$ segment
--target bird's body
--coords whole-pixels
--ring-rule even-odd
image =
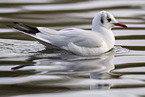
[[[89,31],[75,28],[68,29],[64,29],[59,31],[54,32],[56,33],[51,32],[53,33],[44,33],[46,32],[42,30],[45,28],[37,28],[43,33],[39,33],[35,35],[38,37],[40,37],[44,39],[49,40],[49,43],[61,48],[62,49],[63,49],[73,52],[73,53],[85,56],[92,55],[100,54],[106,51],[107,51],[107,47],[104,46],[106,46],[105,42],[102,37],[97,37],[101,35],[100,34],[93,31]],[[47,29],[46,27],[45,29]]]
[[[108,18],[114,20],[114,25],[116,24],[117,25],[118,23],[119,26],[126,27],[125,25],[120,23],[120,26],[119,24],[111,14],[105,11],[102,11],[96,15],[93,20],[92,27],[92,31],[79,29],[77,28],[69,28],[63,29],[59,31],[54,30],[49,28],[43,27],[33,27],[25,25],[20,23],[15,22],[13,22],[19,26],[19,27],[12,26],[8,25],[10,27],[17,29],[30,36],[31,36],[37,40],[41,43],[45,45],[47,48],[52,49],[63,49],[71,52],[78,55],[85,56],[99,55],[104,53],[113,48],[114,47],[115,39],[111,29],[113,26],[106,23],[105,18]]]

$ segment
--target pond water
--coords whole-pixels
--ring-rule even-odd
[[[145,97],[145,29],[145,0],[77,0],[0,0],[0,68],[0,96],[3,97],[75,97],[73,96],[82,97]],[[69,54],[65,52],[55,51],[49,51],[45,49],[45,47],[30,37],[25,35],[21,33],[16,30],[9,28],[4,25],[8,24],[12,24],[13,21],[20,22],[30,25],[37,26],[44,26],[52,28],[58,30],[64,28],[70,28],[74,27],[89,30],[91,30],[91,22],[96,13],[103,10],[109,11],[116,17],[118,21],[124,23],[129,27],[127,29],[119,28],[112,28],[116,39],[114,50],[100,56],[90,57],[82,57]]]

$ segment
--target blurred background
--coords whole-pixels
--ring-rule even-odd
[[[145,0],[0,0],[0,97],[58,97],[72,97],[77,95],[77,97],[141,97],[145,97],[145,30]],[[85,29],[86,30],[91,30],[91,23],[93,18],[98,12],[104,10],[105,10],[113,14],[118,21],[127,25],[128,27],[127,29],[119,28],[112,28],[116,39],[116,43],[113,51],[111,51],[103,55],[89,58],[87,57],[82,57],[59,52],[60,51],[47,51],[44,46],[39,43],[32,38],[23,34],[16,30],[10,28],[5,25],[9,24],[13,25],[12,22],[19,22],[30,25],[35,26],[39,26],[48,27],[54,29],[59,30],[63,28],[72,28],[72,27]]]

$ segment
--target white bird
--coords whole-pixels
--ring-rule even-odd
[[[97,13],[92,22],[92,31],[88,30],[84,30],[76,28],[69,28],[63,29],[59,31],[44,27],[34,27],[26,25],[16,22],[13,23],[18,25],[18,27],[9,25],[6,25],[12,28],[14,28],[23,32],[23,33],[28,35],[34,38],[47,47],[47,48],[52,49],[63,49],[71,52],[78,55],[83,56],[90,56],[99,55],[104,53],[108,51],[114,47],[115,39],[115,38],[112,31],[110,30],[115,26],[120,26],[126,28],[128,27],[124,24],[118,22],[110,13],[105,11],[100,11],[102,12]]]

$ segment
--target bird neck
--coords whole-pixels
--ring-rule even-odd
[[[92,31],[96,32],[96,33],[100,34],[100,37],[101,35],[106,44],[108,49],[114,48],[113,47],[115,43],[115,38],[113,32],[112,33],[111,29],[107,29],[102,26],[97,24],[98,23],[93,22],[92,27]]]
[[[111,31],[111,29],[107,29],[100,25],[92,25],[92,31],[99,33],[103,33],[103,35],[106,31],[108,31],[106,32]]]
[[[98,24],[99,23],[93,22],[92,25],[92,31],[93,31],[100,34],[105,35],[105,36],[109,34],[109,35],[112,34],[113,34],[111,30],[112,29],[108,29],[104,27],[103,26]],[[110,32],[111,32],[111,33],[110,34]]]

